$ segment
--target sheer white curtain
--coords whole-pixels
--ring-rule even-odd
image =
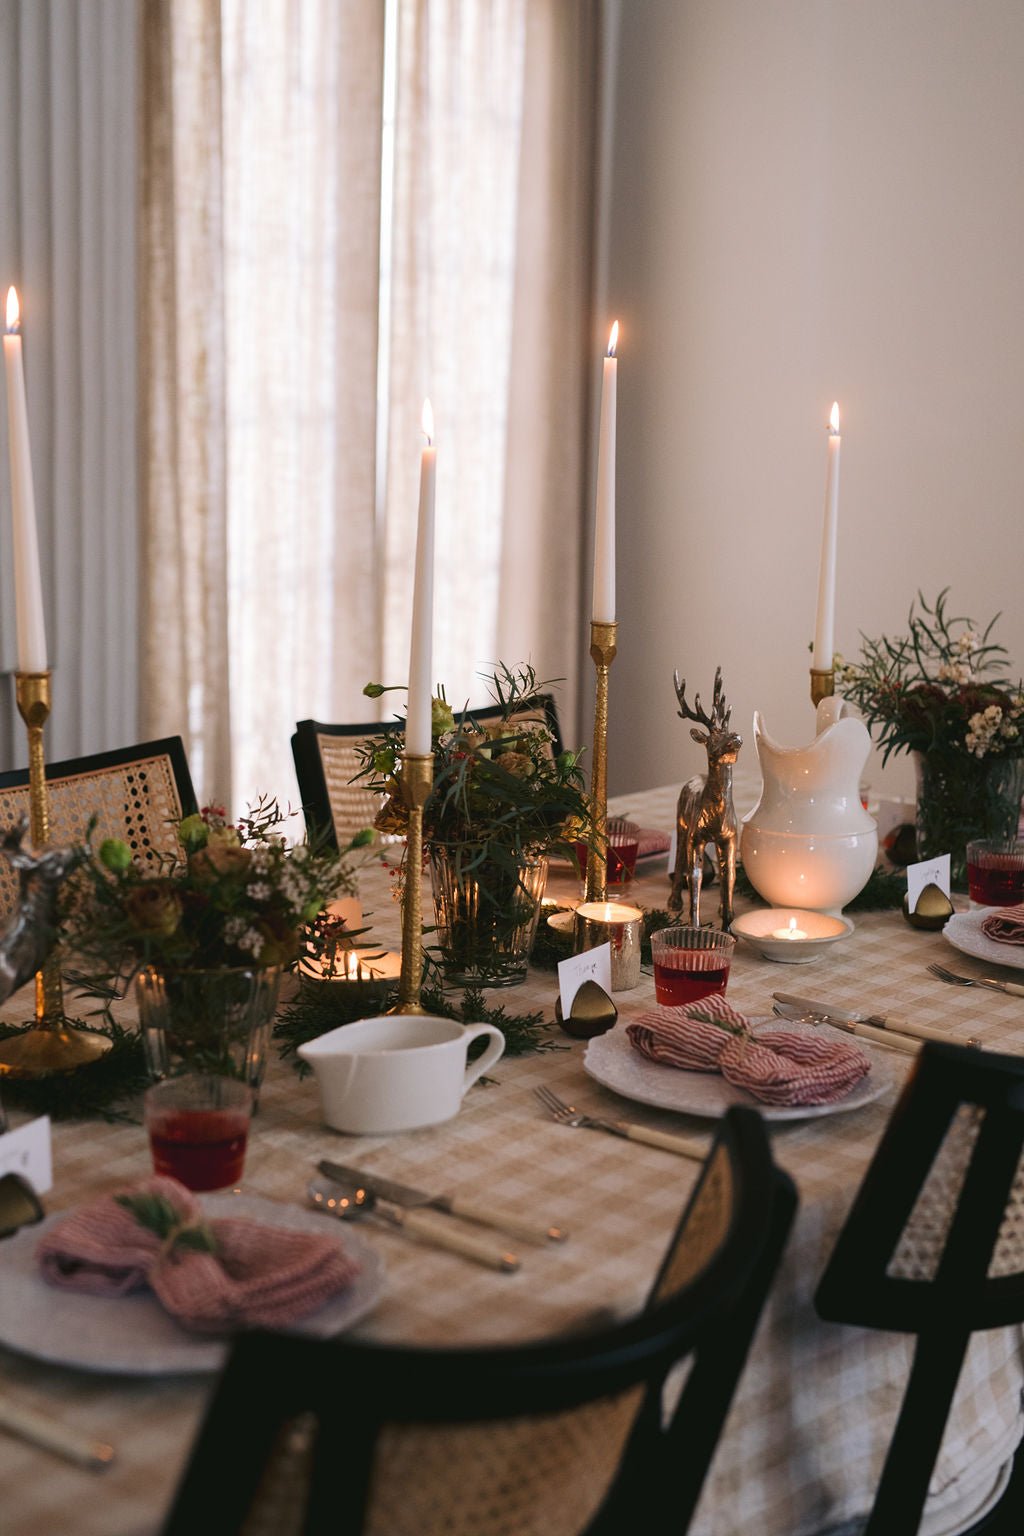
[[[86,6],[66,0],[0,0],[0,303],[12,283],[20,291],[27,396],[49,659],[54,669],[53,708],[46,735],[50,761],[134,743],[138,739],[136,631],[136,253],[133,235],[136,203],[136,7],[121,0],[93,0]],[[0,672],[7,674],[16,664],[6,403],[0,383]],[[25,730],[13,707],[13,691],[5,675],[0,706],[0,767],[11,768],[27,763]]]
[[[373,717],[360,689],[368,679],[406,680],[422,398],[433,399],[438,449],[435,673],[454,699],[484,696],[476,674],[499,658],[569,680],[559,700],[570,727],[574,711],[585,407],[594,5],[588,0],[388,0],[153,0],[145,7],[144,272],[146,721],[154,729],[184,731],[200,792],[242,804],[258,790],[292,793],[289,735],[299,717],[354,721]]]

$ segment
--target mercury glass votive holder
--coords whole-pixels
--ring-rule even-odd
[[[641,949],[643,934],[643,914],[640,909],[623,903],[594,901],[576,907],[573,926],[574,952],[578,954],[606,943],[610,943],[611,961],[611,983],[613,992],[630,990],[639,985],[641,969]]]

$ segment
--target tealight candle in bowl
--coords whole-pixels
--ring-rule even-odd
[[[797,926],[797,920],[796,916],[791,916],[787,927],[779,928],[772,933],[772,937],[789,942],[797,942],[808,938],[807,932]]]
[[[818,912],[793,909],[769,909],[750,912],[734,918],[731,931],[758,952],[763,958],[784,963],[808,963],[820,957],[829,945],[847,936],[854,931],[854,925],[848,918]]]
[[[629,990],[639,985],[643,931],[643,914],[640,909],[620,902],[595,902],[581,903],[575,910],[573,930],[575,952],[579,953],[606,943],[611,945],[611,970],[612,992]]]
[[[345,947],[337,949],[332,955],[302,957],[298,971],[302,978],[331,985],[358,987],[375,994],[383,994],[397,985],[401,974],[401,954],[397,952],[366,950]]]

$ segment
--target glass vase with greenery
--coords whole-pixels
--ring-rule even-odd
[[[467,708],[456,716],[442,689],[434,700],[432,726],[433,784],[423,812],[423,844],[431,868],[438,946],[446,974],[451,980],[489,985],[511,984],[524,978],[543,891],[547,857],[558,852],[571,858],[575,841],[589,837],[590,813],[579,751],[558,750],[542,702],[552,683],[539,681],[531,666],[510,668],[500,663],[486,678],[498,714],[483,720]],[[360,776],[386,797],[376,823],[379,830],[401,833],[408,823],[401,782],[405,721],[399,715],[361,748],[364,767]],[[373,682],[363,692],[375,698],[389,690]]]
[[[1005,648],[991,639],[998,614],[983,628],[967,617],[950,614],[947,603],[949,589],[945,587],[931,605],[919,593],[910,610],[906,635],[863,638],[860,659],[852,662],[836,657],[836,689],[859,708],[883,753],[883,765],[893,753],[912,752],[917,776],[917,854],[922,859],[950,853],[953,886],[966,887],[966,843],[972,838],[1013,836],[1017,831],[1024,780],[1024,685],[1008,681],[1009,662]]]

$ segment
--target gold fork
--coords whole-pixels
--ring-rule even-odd
[[[706,1158],[707,1147],[695,1140],[658,1131],[633,1123],[609,1119],[589,1114],[564,1101],[547,1086],[534,1087],[534,1094],[555,1120],[572,1128],[586,1127],[602,1130],[618,1136],[660,1148],[702,1162]]]
[[[927,971],[943,981],[964,986],[978,986],[990,988],[1011,995],[1024,996],[1024,986],[991,978],[967,977],[947,970],[937,963],[932,963],[927,966]]]

